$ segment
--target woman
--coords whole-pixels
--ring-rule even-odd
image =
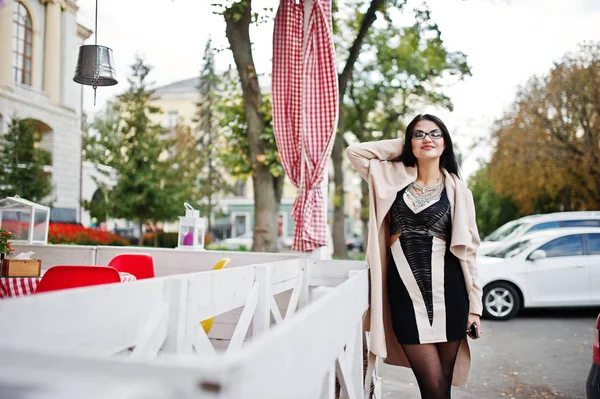
[[[466,335],[473,324],[481,332],[482,291],[475,281],[477,276],[475,256],[479,241],[472,195],[463,181],[459,179],[457,163],[448,129],[440,119],[431,115],[419,115],[407,126],[405,138],[356,144],[347,148],[346,153],[350,161],[362,177],[368,181],[370,190],[370,216],[367,255],[371,276],[371,305],[365,328],[370,330],[370,366],[376,355],[383,357],[387,363],[411,367],[416,377],[423,398],[449,398],[451,385],[465,386],[470,364],[470,356]]]

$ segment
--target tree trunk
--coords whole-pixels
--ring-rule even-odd
[[[244,0],[227,9],[224,13],[226,24],[226,33],[240,79],[243,95],[250,159],[253,165],[254,200],[255,204],[254,233],[252,251],[275,251],[277,238],[277,216],[279,212],[279,201],[281,194],[277,192],[278,183],[276,178],[270,173],[270,168],[257,161],[257,156],[264,153],[265,143],[259,138],[265,128],[263,115],[259,111],[262,101],[259,84],[253,60],[249,29],[252,18],[251,7],[251,0]]]
[[[140,236],[138,242],[138,246],[143,246],[144,225],[144,224],[142,219],[139,219],[139,228]]]
[[[343,115],[342,106],[340,106],[340,111],[338,127],[332,151],[332,159],[334,166],[334,182],[335,188],[333,201],[334,209],[332,232],[334,248],[333,256],[342,259],[346,258],[347,250],[345,243],[345,194],[343,169],[344,141],[342,135],[343,127]]]
[[[210,182],[210,191],[207,200],[208,204],[207,211],[207,225],[206,234],[212,234],[212,228],[213,198],[213,194],[218,188],[214,186],[214,180],[212,160],[212,147],[213,149],[212,130],[209,134],[209,139],[208,170],[208,178]]]
[[[385,0],[372,0],[370,4],[369,8],[365,14],[356,37],[350,49],[347,61],[342,72],[338,77],[339,91],[339,100],[340,110],[339,115],[338,128],[332,151],[332,159],[334,163],[334,182],[335,186],[334,205],[333,239],[334,245],[334,257],[346,258],[345,234],[344,221],[345,195],[343,169],[342,165],[344,154],[344,142],[343,135],[345,128],[343,111],[343,105],[345,93],[351,78],[354,66],[359,56],[360,50],[369,29],[376,19],[376,11],[383,6]]]
[[[212,218],[213,208],[212,199],[212,195],[209,195],[208,199],[208,203],[207,222],[207,228],[206,232],[209,234],[213,233],[212,232]]]

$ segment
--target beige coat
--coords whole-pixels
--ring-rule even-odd
[[[386,216],[398,192],[417,178],[417,167],[407,167],[401,162],[390,162],[402,153],[403,139],[393,139],[350,145],[345,152],[354,167],[368,183],[370,200],[367,260],[370,270],[370,307],[365,320],[365,329],[370,331],[370,349],[372,353],[385,359],[385,363],[410,367],[405,355],[393,332],[387,298],[386,280],[387,256],[387,245],[389,234],[389,228]],[[445,177],[445,187],[451,206],[452,230],[450,250],[460,261],[470,301],[470,312],[481,315],[482,311],[482,291],[476,282],[477,272],[475,261],[476,251],[480,241],[476,225],[474,204],[471,192],[458,177],[443,170]],[[454,371],[453,385],[460,386],[466,385],[470,364],[470,353],[466,337],[460,346]]]

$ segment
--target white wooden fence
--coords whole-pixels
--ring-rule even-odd
[[[42,245],[24,245],[14,245],[15,253],[27,252],[31,251],[35,253],[34,257],[42,260],[42,270],[57,265],[107,265],[112,258],[119,254],[126,253],[148,253],[153,257],[156,276],[161,277],[176,274],[190,273],[210,270],[219,259],[227,257],[232,260],[227,266],[228,268],[253,264],[270,263],[283,260],[300,258],[297,253],[270,253],[200,250],[162,248],[131,246]]]
[[[336,375],[341,388],[340,397],[354,399],[363,398],[363,348],[362,317],[368,305],[368,273],[365,262],[323,261],[299,258],[290,260],[212,271],[188,274],[42,294],[0,301],[0,398],[226,398],[230,399],[305,398],[334,399]],[[242,308],[234,330],[228,340],[215,341],[208,338],[198,322],[238,308]],[[289,302],[281,311],[274,297],[288,291]],[[324,286],[330,287],[318,298],[313,294]],[[376,391],[380,390],[378,378]]]

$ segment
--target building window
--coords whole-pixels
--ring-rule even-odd
[[[167,115],[167,127],[169,128],[173,128],[177,126],[179,117],[178,115],[178,111],[169,111]]]
[[[250,229],[250,214],[247,212],[232,212],[231,216],[232,222],[232,237],[238,237],[244,235],[244,238],[249,233]]]
[[[31,87],[31,49],[33,41],[33,29],[29,12],[21,2],[15,1],[13,5],[13,69],[15,82],[25,84]]]
[[[234,192],[235,190],[235,195],[239,197],[246,197],[246,193],[247,183],[245,180],[239,179],[235,182]]]
[[[20,1],[15,1],[13,7],[13,69],[15,82],[27,85],[31,85],[32,53],[32,40],[33,36],[32,29],[32,21],[29,13],[25,6]]]

